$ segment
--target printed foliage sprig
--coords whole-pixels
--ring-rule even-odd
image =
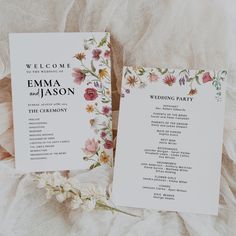
[[[176,70],[155,68],[131,67],[126,67],[124,73],[125,84],[123,86],[123,90],[122,97],[130,93],[130,88],[134,88],[136,87],[141,88],[145,88],[147,85],[149,83],[161,81],[165,84],[169,86],[173,85],[178,81],[179,86],[189,86],[189,91],[187,95],[192,96],[198,94],[198,87],[206,83],[211,83],[215,87],[216,91],[216,100],[219,101],[221,100],[221,83],[225,78],[228,72],[223,71],[213,74],[205,70],[196,70],[193,75],[193,72],[187,69],[184,69],[178,72],[178,76]]]
[[[111,107],[107,105],[111,103],[110,58],[110,47],[108,39],[109,34],[107,32],[104,37],[99,42],[92,36],[91,38],[84,40],[84,47],[85,51],[76,53],[74,57],[79,63],[78,67],[74,68],[73,78],[76,84],[80,85],[85,82],[88,88],[85,91],[84,97],[88,102],[88,103],[85,109],[91,116],[89,123],[90,126],[94,131],[98,138],[89,138],[85,141],[85,145],[82,149],[85,155],[82,159],[92,162],[89,169],[92,169],[102,165],[107,165],[112,166],[112,161],[109,153],[113,146],[112,143],[112,121],[111,117],[112,113]],[[88,58],[91,58],[89,62]]]

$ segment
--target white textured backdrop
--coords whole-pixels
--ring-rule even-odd
[[[86,236],[124,235],[145,236],[232,236],[236,235],[236,69],[236,2],[231,0],[69,0],[0,0],[0,166],[0,236],[73,236],[77,235]],[[110,31],[112,36],[113,68],[112,74],[113,88],[114,131],[117,126],[117,113],[119,106],[119,88],[123,64],[128,65],[155,66],[174,68],[188,68],[227,69],[229,73],[225,117],[223,161],[221,181],[220,208],[218,217],[170,212],[162,212],[134,209],[125,209],[143,216],[141,218],[135,218],[120,214],[113,214],[109,212],[97,211],[90,213],[70,210],[64,205],[59,204],[54,200],[46,200],[43,191],[36,188],[31,175],[23,175],[14,171],[14,161],[10,80],[10,65],[9,61],[8,32],[62,32],[64,31]],[[97,168],[97,170],[82,174],[75,172],[78,179],[91,179],[91,181],[103,181],[106,185],[110,180],[109,174],[106,170]]]

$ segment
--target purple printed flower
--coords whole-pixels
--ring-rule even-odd
[[[125,91],[128,95],[130,93],[130,89],[126,89]]]
[[[104,115],[108,115],[109,114],[111,110],[110,107],[106,106],[103,106],[102,111],[102,112]]]
[[[98,60],[100,59],[100,54],[103,52],[99,49],[95,49],[92,51],[93,57],[93,59]]]
[[[106,50],[104,54],[104,57],[107,59],[111,58],[110,57],[110,50]]]
[[[96,81],[95,80],[94,85],[97,89],[99,87],[99,83]]]
[[[179,80],[180,87],[182,85],[185,85],[185,77],[181,77]]]
[[[107,134],[105,133],[107,132],[103,131],[100,133],[100,136],[103,140],[105,138]]]

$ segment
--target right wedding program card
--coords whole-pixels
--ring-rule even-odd
[[[196,213],[218,215],[219,192],[224,114],[226,71],[188,70],[133,67],[125,67],[123,73],[122,91],[119,120],[113,190],[113,200],[116,205],[121,206]]]

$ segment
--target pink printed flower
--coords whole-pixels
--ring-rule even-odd
[[[149,80],[150,82],[154,82],[158,80],[160,78],[154,73],[150,73]]]
[[[102,112],[104,115],[108,115],[109,114],[111,110],[110,107],[106,106],[103,106],[102,111]]]
[[[167,75],[163,80],[163,82],[169,86],[172,86],[176,81],[176,77],[172,75]]]
[[[111,58],[110,57],[110,50],[106,50],[104,54],[104,57],[107,59]]]
[[[107,135],[105,131],[102,131],[100,135],[100,136],[103,140],[106,136]]]
[[[98,142],[96,142],[94,138],[92,139],[88,139],[85,143],[85,148],[82,149],[85,154],[88,155],[92,155],[96,153],[98,149]]]
[[[103,52],[99,49],[93,49],[92,53],[93,55],[93,59],[98,60],[100,59],[100,54]]]
[[[95,100],[98,96],[97,90],[93,88],[87,88],[85,91],[84,98],[89,101]]]
[[[113,147],[113,142],[110,140],[106,139],[105,141],[104,148],[107,149],[112,149]]]
[[[203,83],[206,83],[213,80],[212,77],[211,77],[209,72],[205,72],[203,75],[202,80]]]
[[[74,82],[79,85],[84,81],[86,76],[81,69],[77,68],[75,68],[73,69],[74,73],[73,71],[72,75],[74,78]]]

